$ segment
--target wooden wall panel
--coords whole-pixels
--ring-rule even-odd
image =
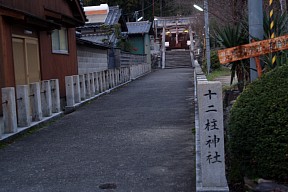
[[[3,17],[0,16],[0,66],[0,101],[2,101],[2,97],[1,88],[6,87],[14,86],[15,82],[14,77],[14,68],[13,64],[12,47],[12,43],[11,30],[9,24],[5,21]],[[0,107],[0,114],[2,114],[2,104]]]
[[[0,0],[0,4],[2,4],[5,6],[17,9],[43,18],[44,19],[45,19],[44,10],[44,8],[47,8],[59,13],[73,17],[72,11],[71,11],[69,6],[67,2],[67,0],[31,0],[25,1],[27,0],[22,1],[16,0]]]
[[[52,50],[51,35],[45,32],[41,32],[40,35],[40,47],[41,68],[41,72],[42,80],[54,79],[55,78],[59,79],[60,89],[60,93],[61,97],[65,97],[65,76],[74,75],[78,74],[77,55],[75,31],[74,27],[73,29],[68,29],[68,39],[69,53],[67,54],[58,54],[52,53]]]

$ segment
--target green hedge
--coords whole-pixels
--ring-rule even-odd
[[[266,74],[259,80],[257,80],[250,84],[247,88],[238,98],[231,111],[230,118],[228,126],[229,130],[229,143],[231,158],[232,169],[230,175],[237,173],[242,176],[255,177],[259,177],[268,179],[272,179],[280,181],[288,181],[288,66],[286,65],[274,70]]]

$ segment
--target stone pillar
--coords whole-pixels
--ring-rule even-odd
[[[113,73],[111,72],[113,72],[111,68],[109,71],[109,87],[110,89],[113,88]]]
[[[116,87],[118,84],[118,69],[115,69],[114,71],[115,85]]]
[[[74,94],[73,76],[67,76],[65,77],[66,93],[66,105],[69,107],[73,107],[75,105]]]
[[[80,103],[81,101],[80,86],[79,75],[73,75],[73,83],[74,95],[74,99],[75,103]]]
[[[102,72],[98,72],[99,80],[99,88],[100,92],[103,92],[104,91],[103,84],[103,73]]]
[[[40,89],[40,85],[39,82],[35,82],[37,83],[31,83],[30,86],[30,102],[32,113],[31,111],[32,117],[32,121],[38,121],[42,120],[43,117],[41,103]]]
[[[94,78],[95,88],[95,92],[96,94],[100,93],[99,78],[98,72],[94,72]]]
[[[110,89],[111,87],[111,73],[110,69],[108,70],[107,71],[107,83],[108,81],[107,85],[107,89]]]
[[[106,91],[106,75],[105,71],[102,71],[102,76],[103,82],[102,80],[103,87],[103,91]]]
[[[123,71],[123,67],[119,68],[119,81],[121,85],[123,82],[123,73],[122,75]]]
[[[94,77],[94,73],[89,73],[90,85],[91,96],[92,98],[95,94],[95,84]]]
[[[110,79],[109,70],[107,70],[105,71],[106,83],[106,90],[108,90],[110,86]]]
[[[105,74],[106,84],[105,85],[107,91],[109,88],[109,70],[105,70]]]
[[[17,85],[16,88],[17,107],[18,121],[18,126],[21,127],[27,127],[31,125],[30,107],[29,94],[29,86],[27,85]]]
[[[16,108],[15,95],[15,91],[14,87],[8,87],[6,88],[2,88],[2,105],[3,113],[4,129],[4,133],[13,133],[17,132],[17,121]]]
[[[48,80],[46,80],[41,82],[41,101],[42,113],[44,117],[50,117],[52,114],[52,105],[51,90],[50,81]]]
[[[223,112],[222,97],[222,87],[221,82],[199,81],[197,88],[197,93],[199,113],[199,122],[201,159],[201,165],[202,189],[196,191],[229,191],[226,179],[225,172],[225,164],[224,141]]]
[[[90,75],[88,74],[84,74],[85,80],[86,95],[86,98],[90,98],[91,96],[91,88],[90,79]]]
[[[112,87],[115,87],[116,86],[115,77],[115,69],[113,69],[111,70],[112,76]]]
[[[79,75],[79,80],[80,88],[80,92],[81,100],[85,100],[86,98],[86,89],[85,76],[83,75]]]
[[[55,113],[59,113],[61,111],[60,102],[60,97],[59,84],[59,80],[57,79],[53,79],[51,80],[50,81],[51,90],[52,106],[52,112]]]
[[[132,64],[130,67],[129,65],[130,75],[130,80],[133,80],[134,78],[134,68]]]
[[[130,75],[131,76],[129,68],[126,68],[126,81],[127,83],[130,79]]]

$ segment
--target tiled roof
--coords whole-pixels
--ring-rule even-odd
[[[128,32],[128,34],[138,34],[149,33],[149,32],[151,28],[151,22],[147,21],[143,21],[139,22],[127,22]]]
[[[109,7],[109,12],[106,18],[105,23],[107,25],[112,25],[117,24],[121,16],[122,12],[122,10],[118,8],[120,7],[118,6],[113,6]]]
[[[99,44],[106,45],[106,43],[102,40],[107,39],[109,40],[106,42],[112,43],[113,46],[115,46],[117,42],[117,40],[113,32],[112,34],[107,36],[107,35],[96,34],[90,35],[86,35],[81,37],[80,39],[92,42]]]

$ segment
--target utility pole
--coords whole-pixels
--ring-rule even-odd
[[[251,41],[252,38],[254,38],[262,40],[264,36],[263,23],[263,0],[248,0],[248,4],[249,20],[249,33],[250,35],[249,40]],[[252,81],[256,80],[258,76],[256,68],[256,63],[254,58],[251,58],[250,61],[250,80]]]
[[[162,0],[158,0],[161,2],[159,2],[160,6],[160,17],[162,17]],[[153,4],[154,2],[154,0],[153,0]]]
[[[206,51],[206,55],[207,71],[208,76],[210,73],[210,68],[211,64],[210,57],[210,39],[209,34],[210,36],[209,28],[209,24],[208,7],[208,0],[204,0],[204,14],[205,30],[205,35]]]
[[[144,8],[145,4],[144,6],[144,0],[142,0],[142,16],[144,21]]]

